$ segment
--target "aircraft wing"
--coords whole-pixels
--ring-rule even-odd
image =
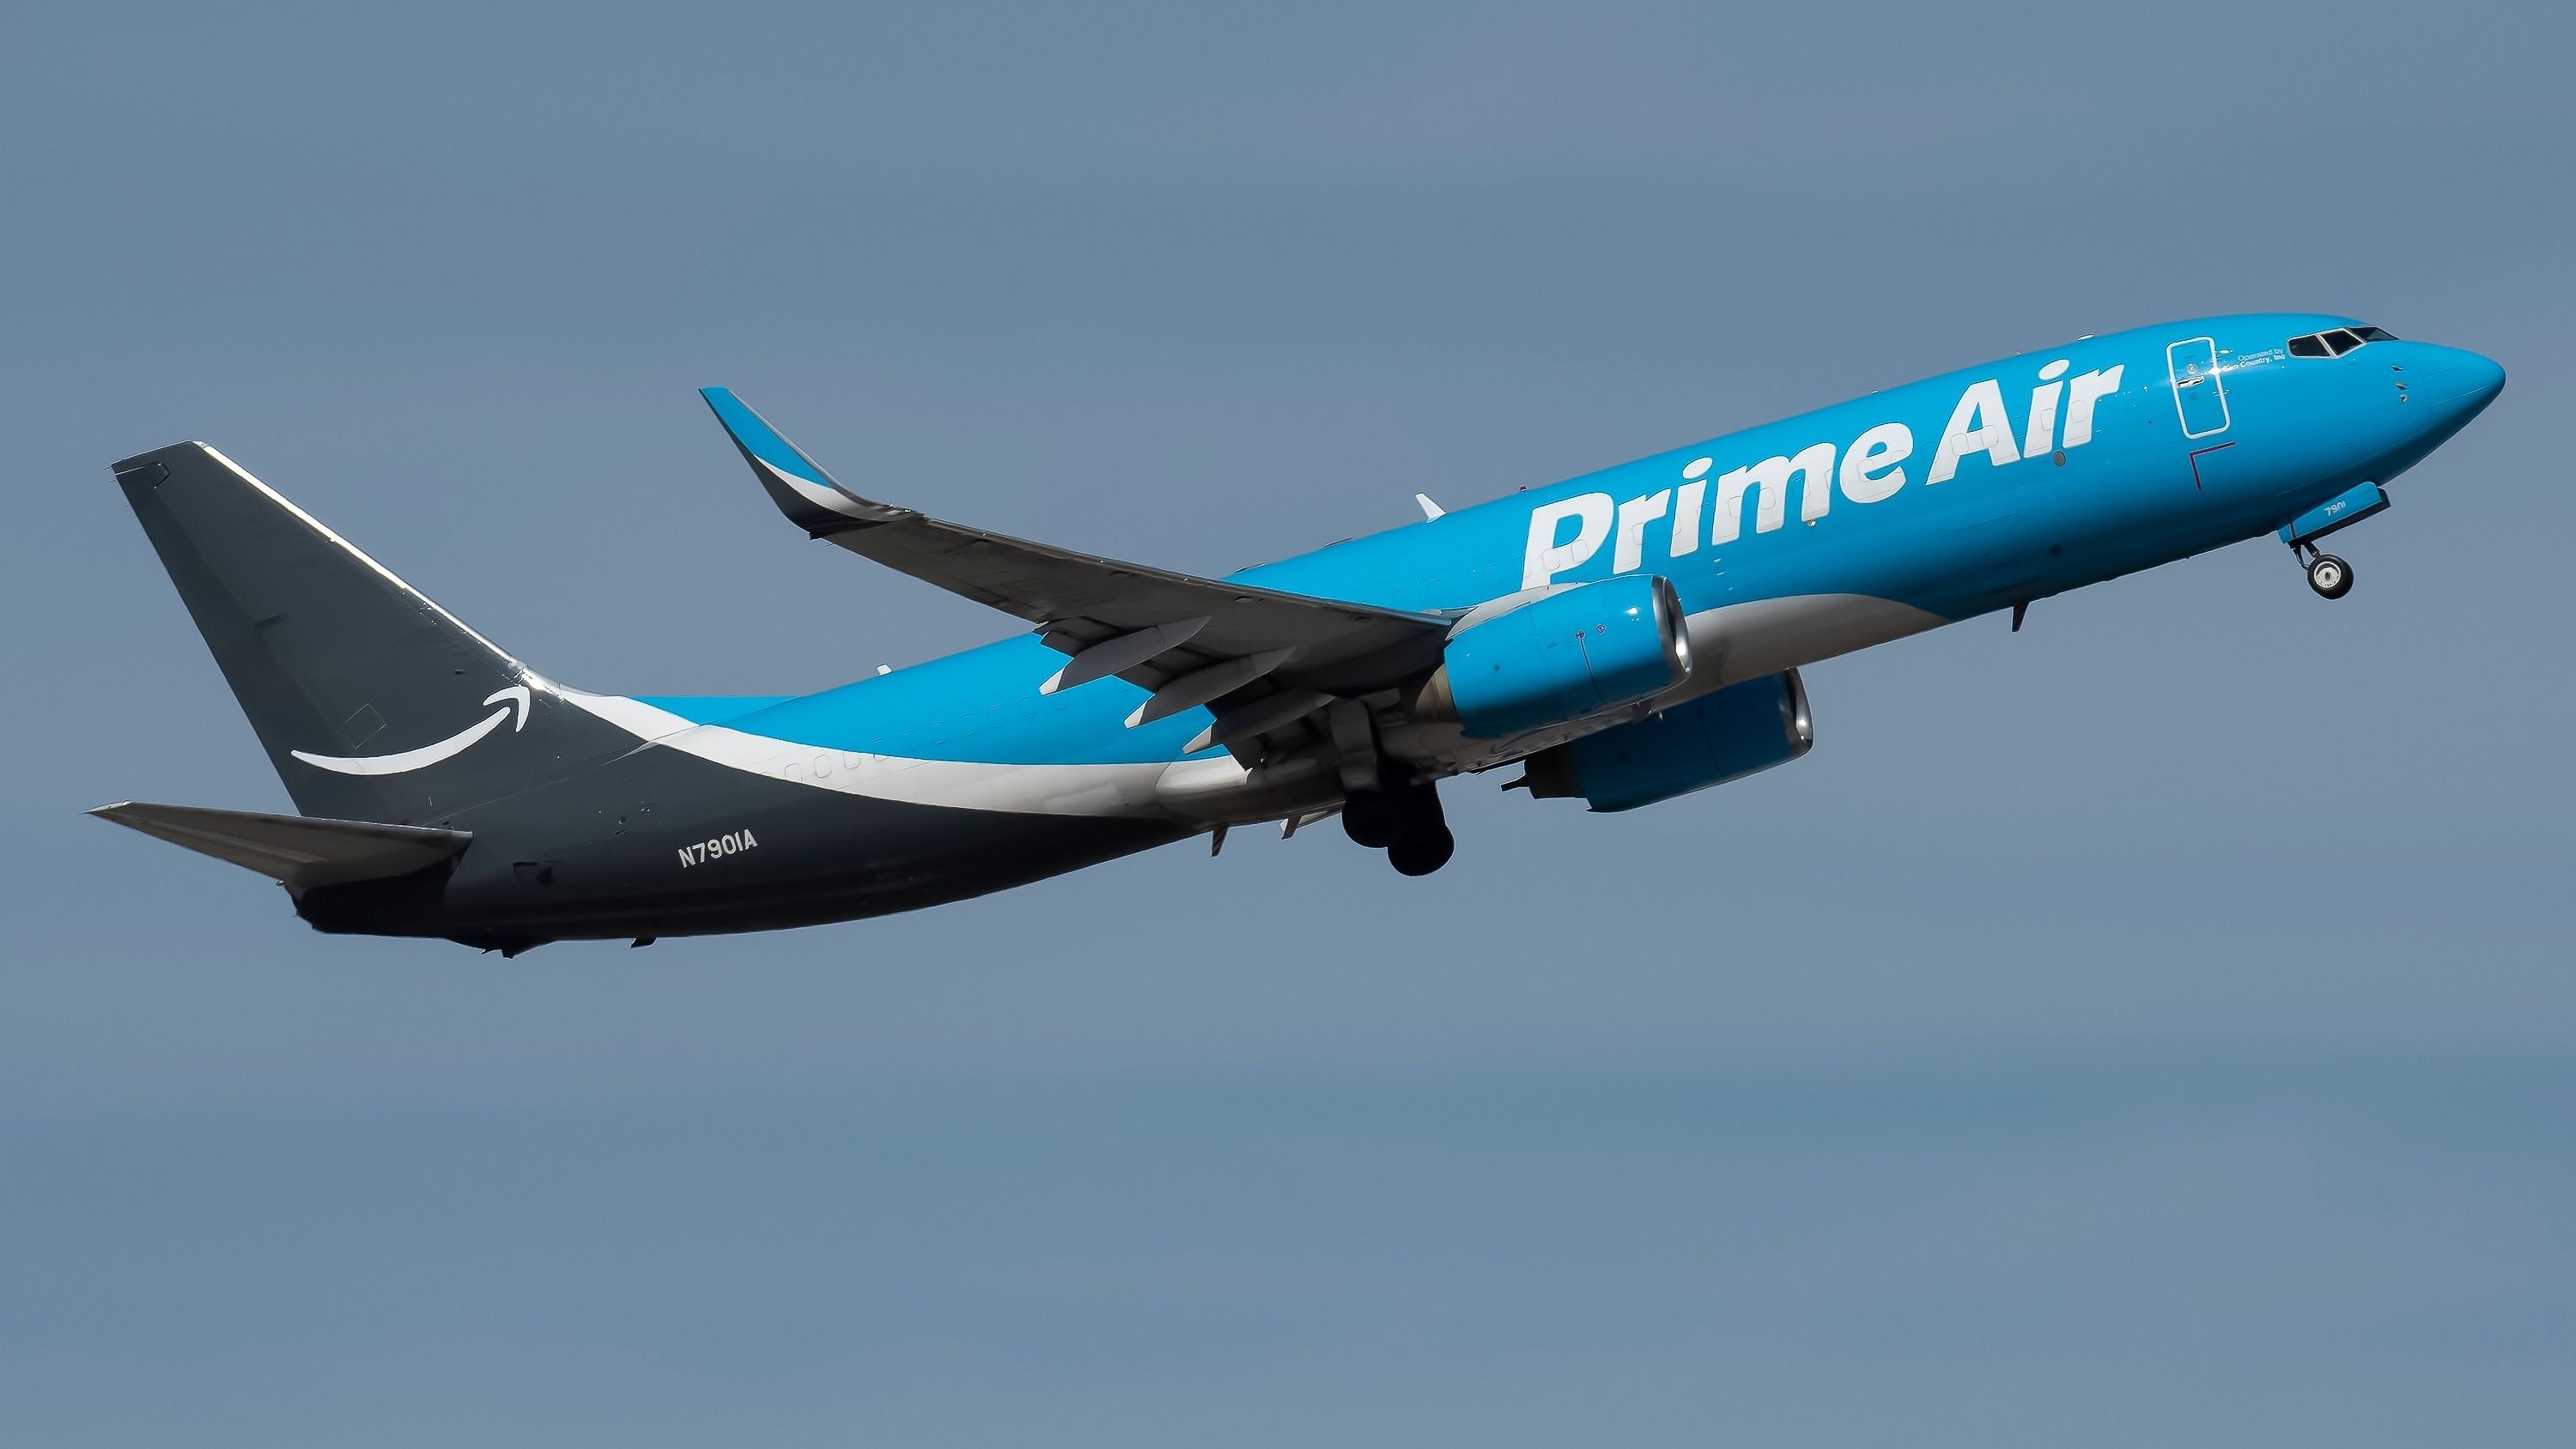
[[[1218,704],[1221,712],[1300,692],[1316,696],[1307,713],[1333,697],[1357,697],[1398,684],[1435,666],[1452,622],[1446,617],[1260,588],[1114,560],[952,523],[848,492],[726,388],[701,392],[778,508],[812,536],[1040,626],[1045,643],[1072,658],[1047,687],[1065,688],[1112,675],[1156,692],[1130,723],[1140,723],[1202,704]],[[1291,697],[1267,704],[1275,715],[1295,702]]]

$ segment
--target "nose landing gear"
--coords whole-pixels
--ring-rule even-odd
[[[2306,566],[2309,585],[2319,596],[2330,600],[2340,599],[2350,592],[2353,585],[2353,573],[2348,563],[2338,556],[2319,552],[2313,553]]]
[[[2294,518],[2279,530],[2279,536],[2304,560],[2310,586],[2320,596],[2330,600],[2342,598],[2351,591],[2353,580],[2352,568],[2343,558],[2321,552],[2317,545],[2321,539],[2385,510],[2391,503],[2385,491],[2375,482],[2364,482]]]

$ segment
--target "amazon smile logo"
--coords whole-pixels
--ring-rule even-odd
[[[504,719],[515,717],[513,733],[524,729],[531,706],[531,689],[523,683],[497,691],[485,699],[482,704],[503,706],[484,719],[434,744],[396,754],[350,757],[320,755],[299,750],[289,751],[295,759],[324,770],[355,776],[381,776],[415,771],[456,756],[496,730]]]

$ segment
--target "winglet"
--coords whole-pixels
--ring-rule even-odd
[[[862,499],[842,489],[817,465],[776,431],[768,422],[725,387],[707,387],[700,392],[773,501],[789,519],[818,537],[859,526],[896,521],[910,512]]]

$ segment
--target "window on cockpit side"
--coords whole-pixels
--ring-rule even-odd
[[[2380,327],[2365,327],[2341,328],[2290,339],[2287,344],[2287,352],[2294,357],[2338,357],[2371,342],[2398,340]]]

